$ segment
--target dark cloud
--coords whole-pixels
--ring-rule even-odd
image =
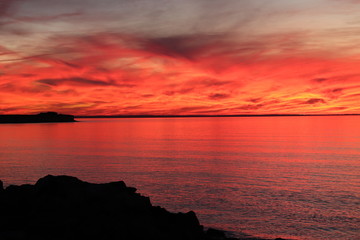
[[[19,21],[31,22],[42,21],[40,22],[47,21],[56,20],[58,19],[71,17],[78,16],[82,15],[82,13],[78,11],[74,12],[72,12],[59,14],[50,16],[27,16],[17,17],[16,20]]]
[[[315,78],[311,80],[314,82],[319,83],[320,83],[330,80],[327,78]]]
[[[249,98],[251,99],[247,99],[247,101],[254,103],[257,103],[262,101],[262,98]]]
[[[333,88],[335,89],[330,89],[330,92],[333,93],[340,93],[345,89],[343,88]]]
[[[132,106],[120,107],[119,110],[135,110],[143,108],[142,107],[142,105],[134,105]]]
[[[65,89],[67,90],[56,91],[57,94],[64,95],[75,95],[79,93],[75,90],[73,89]]]
[[[7,92],[5,91],[11,92],[15,91],[17,89],[16,85],[10,82],[8,82],[6,83],[0,84],[0,91],[4,91]]]
[[[215,115],[228,115],[224,112],[229,109],[227,108],[215,108],[217,109],[201,110],[197,110],[196,113],[197,114]]]
[[[21,34],[25,31],[23,31],[18,28],[12,28],[8,29],[7,30],[6,25],[11,24],[17,22],[14,18],[16,14],[18,6],[18,2],[19,3],[25,0],[0,0],[0,29],[3,34],[9,33],[16,34]]]
[[[35,74],[23,73],[25,74],[21,74],[20,76],[26,78],[37,76]]]
[[[80,112],[85,110],[88,111],[89,109],[97,107],[98,104],[94,103],[84,104],[84,102],[76,101],[72,102],[61,102],[63,103],[57,102],[58,103],[48,102],[44,105],[34,106],[40,109],[38,110],[42,112],[45,111],[52,111],[61,112],[65,114],[76,114]]]
[[[45,79],[37,80],[37,82],[44,84],[46,84],[52,86],[67,85],[86,86],[126,86],[131,87],[131,85],[119,85],[112,81],[105,82],[105,81],[89,79],[85,78],[78,77],[74,77],[73,78],[69,78],[49,79]]]
[[[28,110],[28,106],[15,106],[13,107],[0,107],[0,114],[8,114],[15,111]]]
[[[192,81],[192,84],[196,84],[201,85],[207,87],[212,87],[223,86],[231,83],[231,81],[227,81],[211,78],[199,78]]]
[[[216,35],[190,34],[192,35],[181,35],[166,37],[152,38],[144,39],[142,42],[142,48],[150,52],[154,53],[158,55],[162,55],[177,58],[184,58],[189,60],[193,60],[201,55],[205,54],[209,54],[209,50],[213,47],[216,47],[217,43],[219,46],[222,39],[220,36]]]
[[[337,87],[338,88],[333,88],[325,89],[320,93],[324,94],[327,98],[336,99],[343,95],[344,90],[348,89],[344,87],[339,88]]]
[[[50,86],[42,85],[37,85],[23,86],[21,85],[19,86],[11,82],[6,83],[0,84],[0,91],[3,92],[10,92],[15,93],[13,92],[22,93],[31,93],[29,94],[43,93],[48,91],[52,89],[51,88]]]
[[[304,104],[316,104],[321,103],[323,104],[327,102],[323,99],[319,98],[312,98],[304,102]]]
[[[18,0],[1,0],[0,3],[0,17],[7,16],[9,15],[11,8],[11,6]]]
[[[176,114],[180,113],[187,114],[195,114],[199,112],[197,111],[203,111],[204,109],[208,109],[211,107],[207,106],[192,106],[188,107],[182,107],[175,109],[170,112],[170,114]]]
[[[265,106],[262,104],[249,104],[247,105],[243,105],[239,107],[237,107],[234,109],[241,110],[257,110]]]
[[[330,77],[326,78],[316,78],[312,79],[312,82],[317,83],[321,83],[319,84],[326,83],[340,83],[351,82],[358,83],[358,78],[359,80],[360,75],[358,72],[354,72],[352,73],[347,74],[331,75]]]
[[[68,67],[78,69],[82,67],[78,65],[70,62],[58,59],[40,59],[41,61],[53,63],[58,65],[62,65]]]
[[[177,93],[174,91],[164,91],[163,94],[168,96],[172,96]]]
[[[212,95],[211,93],[208,97],[209,99],[214,100],[220,100],[225,99],[230,97],[230,94],[222,93],[213,93]]]
[[[224,66],[235,61],[242,62],[253,62],[259,60],[258,58],[266,54],[275,48],[282,51],[293,51],[299,45],[298,40],[288,34],[276,36],[267,36],[262,39],[240,39],[233,34],[235,33],[218,33],[214,34],[192,33],[193,34],[174,35],[166,37],[162,37],[152,38],[147,36],[143,36],[136,40],[141,48],[146,52],[161,56],[185,59],[189,61],[195,61],[203,59],[211,60],[211,67],[220,69]],[[286,46],[284,43],[284,39],[286,39]],[[237,38],[237,42],[233,40]],[[256,54],[257,58],[253,58]]]
[[[168,90],[163,92],[163,94],[168,96],[172,96],[176,94],[184,94],[192,92],[195,89],[191,88],[180,88],[182,89],[174,90]]]
[[[151,98],[156,96],[153,94],[142,94],[141,97],[146,98]]]
[[[344,111],[348,109],[348,107],[332,107],[327,109],[329,110],[327,111]]]

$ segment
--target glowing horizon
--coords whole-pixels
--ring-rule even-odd
[[[173,0],[105,1],[86,0],[44,1],[5,0],[0,3],[0,114],[22,114],[55,111],[66,114],[83,115],[201,115],[269,114],[360,114],[360,70],[359,66],[360,54],[358,28],[360,24],[360,1],[352,0],[287,0],[269,1],[265,0],[221,1],[217,0],[177,1]]]

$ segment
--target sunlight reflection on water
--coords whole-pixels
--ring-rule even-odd
[[[17,124],[0,125],[0,178],[7,184],[33,183],[37,179],[47,174],[66,174],[76,176],[83,180],[97,182],[124,180],[128,185],[137,187],[142,194],[150,196],[153,204],[162,206],[171,211],[185,211],[194,210],[198,215],[202,224],[231,231],[238,235],[241,231],[259,236],[281,237],[289,237],[301,239],[355,239],[359,235],[360,211],[359,207],[360,165],[360,128],[357,116],[344,116],[340,117],[269,117],[247,118],[168,118],[146,119],[82,119],[77,123]]]

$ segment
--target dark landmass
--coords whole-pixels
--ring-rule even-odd
[[[30,239],[43,240],[93,239],[102,240],[138,240],[237,240],[233,238],[227,238],[224,232],[213,229],[203,230],[194,212],[182,213],[170,213],[164,208],[152,206],[149,198],[136,193],[136,188],[128,187],[122,181],[103,184],[94,184],[82,181],[74,177],[66,176],[53,176],[49,175],[38,180],[35,185],[26,184],[19,186],[11,185],[4,189],[0,180],[0,240],[26,240]],[[248,237],[247,239],[261,239]]]
[[[74,120],[74,116],[70,115],[67,115],[59,114],[55,112],[45,112],[47,113],[42,113],[35,115],[0,115],[0,123],[38,123],[57,122],[77,122]]]
[[[246,115],[109,115],[111,116],[107,115],[85,116],[76,116],[76,118],[181,118],[202,117],[288,117],[309,116],[360,116],[360,114],[250,114]]]

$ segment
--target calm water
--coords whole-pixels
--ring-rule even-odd
[[[289,237],[293,239],[360,239],[360,116],[343,116],[341,117],[269,117],[247,118],[180,118],[146,119],[83,119],[77,123],[13,124],[0,125],[0,177],[7,185],[11,184],[34,183],[38,178],[48,174],[66,174],[76,176],[83,180],[94,182],[102,182],[124,180],[128,185],[137,187],[140,193],[151,197],[153,204],[163,206],[172,211],[184,211],[195,210],[202,224],[227,230],[237,234],[243,232],[257,236],[280,237]]]

